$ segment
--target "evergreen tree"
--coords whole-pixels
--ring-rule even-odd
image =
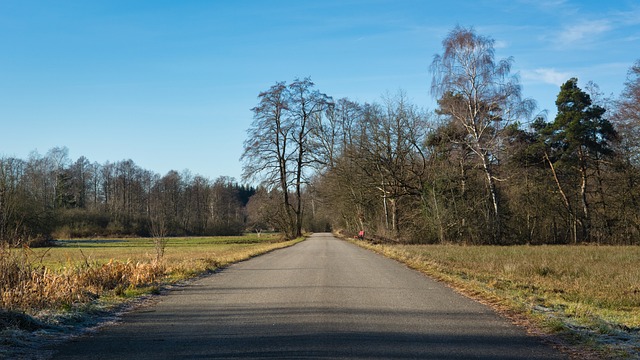
[[[558,112],[554,122],[540,128],[550,148],[549,163],[571,169],[577,170],[580,178],[580,189],[579,194],[581,210],[580,218],[575,219],[580,223],[582,241],[589,241],[591,236],[591,221],[590,206],[587,194],[589,178],[603,156],[607,156],[613,153],[611,142],[617,138],[617,134],[611,122],[604,117],[606,111],[603,107],[593,104],[591,97],[577,86],[577,78],[572,78],[562,85],[556,101]],[[577,233],[573,239],[577,241]]]

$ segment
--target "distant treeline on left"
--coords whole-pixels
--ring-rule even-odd
[[[111,236],[152,236],[160,225],[162,236],[219,235],[230,235],[241,234],[247,226],[246,205],[256,190],[252,187],[238,184],[232,177],[222,177],[212,180],[199,175],[193,175],[187,170],[180,172],[171,170],[164,176],[139,167],[131,160],[104,163],[90,162],[84,155],[75,161],[69,159],[67,147],[54,147],[43,156],[34,152],[25,160],[13,157],[0,157],[0,244],[35,246],[56,238],[100,237]]]

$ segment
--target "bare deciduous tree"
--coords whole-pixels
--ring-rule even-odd
[[[293,238],[302,235],[303,201],[302,191],[314,162],[311,149],[314,142],[310,139],[313,133],[314,125],[330,103],[330,97],[313,89],[314,84],[307,78],[302,80],[297,79],[287,86],[284,82],[277,83],[268,90],[259,94],[260,104],[253,109],[254,121],[248,131],[248,137],[244,144],[244,150],[241,159],[244,163],[243,178],[247,180],[258,180],[270,190],[277,189],[282,193],[281,207],[289,220],[289,225],[283,230],[288,238]]]
[[[244,143],[244,151],[240,160],[244,162],[243,169],[243,180],[260,180],[263,185],[269,189],[280,189],[282,193],[282,201],[280,205],[285,213],[288,220],[286,228],[281,229],[287,238],[294,237],[293,217],[290,205],[289,184],[293,176],[290,169],[291,155],[290,147],[292,132],[292,126],[285,113],[288,108],[287,87],[284,82],[278,82],[269,89],[259,94],[259,105],[253,108],[254,120],[247,132],[247,138]]]
[[[432,78],[431,93],[438,99],[439,113],[458,123],[466,132],[464,143],[476,156],[484,173],[491,203],[494,232],[494,241],[499,241],[502,230],[502,207],[494,169],[496,163],[501,131],[511,122],[529,115],[535,106],[534,101],[521,98],[521,89],[517,77],[511,74],[512,58],[495,61],[494,40],[477,34],[472,30],[456,26],[443,41],[443,53],[435,56],[431,65]]]
[[[295,190],[295,204],[294,208],[295,218],[295,237],[302,236],[303,210],[303,186],[308,183],[309,171],[313,169],[314,161],[314,157],[312,147],[314,143],[311,139],[313,132],[314,126],[322,122],[318,120],[329,106],[333,105],[330,97],[313,88],[314,84],[309,78],[301,79],[297,79],[289,85],[289,91],[290,103],[288,114],[291,120],[293,135],[291,138],[294,145],[293,152],[293,168],[294,176],[292,185]]]

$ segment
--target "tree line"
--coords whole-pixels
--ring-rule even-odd
[[[99,164],[82,157],[74,161],[69,158],[67,148],[57,147],[50,150],[43,156],[34,152],[26,160],[13,157],[0,157],[0,242],[15,244],[33,244],[56,238],[111,236],[235,235],[244,232],[247,222],[246,205],[255,191],[252,187],[238,184],[230,177],[221,177],[213,181],[198,175],[193,175],[188,171],[170,171],[163,176],[138,166],[131,160]]]
[[[403,92],[385,96],[377,103],[359,103],[348,98],[336,99],[318,90],[309,78],[277,83],[258,94],[258,105],[252,109],[254,120],[247,132],[243,155],[243,181],[258,183],[258,188],[238,184],[229,176],[212,180],[186,172],[171,171],[163,176],[139,167],[131,160],[99,164],[82,157],[72,162],[66,148],[52,148],[44,156],[33,152],[28,159],[0,157],[0,241],[7,243],[32,243],[57,237],[126,236],[230,235],[249,230],[272,229],[280,231],[288,238],[300,236],[305,231],[343,230],[352,234],[364,229],[368,236],[407,242],[485,244],[562,244],[573,243],[640,244],[640,59],[629,71],[624,89],[617,99],[605,98],[593,82],[580,87],[577,78],[567,79],[556,96],[557,115],[552,120],[536,110],[535,100],[523,98],[517,75],[511,73],[513,58],[495,59],[494,40],[458,26],[442,41],[442,52],[433,56],[431,92],[439,105],[430,112],[411,103]]]
[[[473,29],[455,27],[444,40],[442,51],[434,57],[430,67],[432,76],[431,93],[439,104],[434,111],[426,111],[409,102],[404,93],[383,97],[379,103],[360,103],[344,98],[336,100],[318,90],[310,79],[295,79],[292,83],[280,82],[258,95],[259,103],[253,110],[254,118],[244,145],[244,179],[258,181],[261,185],[253,199],[256,214],[262,214],[262,221],[292,237],[299,235],[303,228],[312,230],[341,229],[352,234],[364,229],[369,236],[408,242],[484,244],[562,244],[573,243],[640,244],[640,148],[640,60],[630,69],[624,90],[617,100],[605,98],[594,83],[588,83],[581,88],[576,78],[568,79],[560,88],[556,99],[557,114],[553,120],[536,111],[535,100],[523,98],[517,75],[511,72],[513,58],[495,59],[494,39],[477,34]]]

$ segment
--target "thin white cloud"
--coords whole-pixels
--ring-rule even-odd
[[[521,71],[521,75],[523,80],[531,82],[551,84],[554,85],[559,86],[568,80],[572,76],[570,73],[557,71],[552,68],[540,68],[532,70],[525,70]]]
[[[508,48],[508,43],[505,41],[501,40],[497,40],[496,42],[495,40],[494,47],[496,49],[503,49]]]
[[[623,25],[631,26],[640,24],[640,6],[637,6],[627,11],[620,11],[613,13],[614,21],[619,23]]]
[[[557,37],[556,44],[560,46],[568,46],[590,42],[595,38],[613,29],[609,20],[596,20],[594,21],[584,22],[566,27],[562,31]]]

